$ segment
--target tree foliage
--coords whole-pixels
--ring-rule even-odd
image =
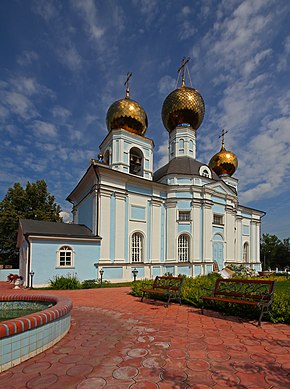
[[[25,189],[19,183],[15,183],[13,187],[9,188],[4,198],[0,203],[0,258],[2,263],[16,265],[17,263],[18,253],[16,247],[19,218],[38,220],[55,221],[61,221],[59,214],[61,210],[60,206],[56,204],[55,197],[48,192],[47,185],[44,180],[39,180],[34,183],[27,182]]]
[[[267,270],[269,268],[274,269],[278,268],[283,269],[287,266],[290,266],[290,246],[289,242],[290,238],[281,240],[275,235],[263,234],[261,241],[261,260],[264,265],[264,270]]]

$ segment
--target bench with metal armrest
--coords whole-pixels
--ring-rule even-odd
[[[181,289],[183,281],[183,277],[165,276],[156,276],[153,285],[150,289],[146,288],[140,289],[143,293],[141,299],[142,302],[145,295],[146,294],[157,296],[164,296],[167,298],[167,302],[164,304],[167,308],[172,299],[178,300],[181,305]]]
[[[236,279],[220,279],[222,278],[216,280],[214,289],[211,295],[207,296],[206,295],[199,297],[205,301],[214,301],[238,304],[243,304],[258,307],[261,311],[257,325],[261,326],[261,321],[264,313],[268,312],[273,300],[275,281],[268,280]],[[203,314],[204,305],[201,309]]]

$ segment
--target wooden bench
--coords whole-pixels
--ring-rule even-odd
[[[261,311],[258,323],[261,327],[261,321],[264,313],[268,311],[273,299],[275,281],[267,280],[236,279],[220,279],[222,278],[216,280],[216,281],[212,295],[199,297],[205,301],[215,301],[254,306],[258,307]],[[204,306],[202,306],[202,314],[203,312]]]
[[[145,294],[160,295],[167,297],[167,301],[164,306],[168,307],[170,300],[175,299],[179,300],[180,305],[181,303],[181,290],[183,281],[183,277],[165,276],[156,276],[153,285],[151,289],[140,289],[143,293],[141,299],[142,302]]]

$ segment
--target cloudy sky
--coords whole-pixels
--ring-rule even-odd
[[[290,236],[290,25],[290,0],[177,0],[43,0],[0,0],[0,201],[15,181],[25,185],[27,181],[34,182],[39,179],[45,179],[51,192],[64,211],[70,212],[70,205],[65,199],[86,170],[91,158],[96,158],[100,143],[107,133],[105,122],[106,112],[113,102],[125,96],[124,81],[128,71],[132,72],[131,97],[139,102],[147,112],[149,125],[146,135],[155,141],[155,169],[166,163],[168,134],[162,124],[160,112],[164,98],[176,87],[177,70],[183,57],[191,57],[189,65],[192,86],[199,90],[205,100],[206,110],[205,120],[197,132],[197,160],[207,163],[220,147],[219,135],[223,127],[228,131],[225,140],[226,147],[237,155],[240,164],[234,176],[239,179],[239,203],[268,212],[263,219],[263,232],[277,235],[282,239]]]

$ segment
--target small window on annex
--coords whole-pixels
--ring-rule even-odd
[[[64,246],[60,247],[57,253],[57,266],[60,267],[73,267],[73,249],[69,246]]]
[[[132,235],[131,246],[131,258],[132,262],[142,262],[143,260],[143,236],[141,233],[137,232]]]
[[[179,236],[178,241],[178,261],[184,262],[189,261],[189,236],[185,234],[183,234]]]
[[[223,225],[224,224],[223,221],[223,217],[222,215],[214,214],[213,217],[213,224],[219,225]]]
[[[179,211],[178,220],[181,221],[190,221],[191,219],[190,215],[190,211]]]

